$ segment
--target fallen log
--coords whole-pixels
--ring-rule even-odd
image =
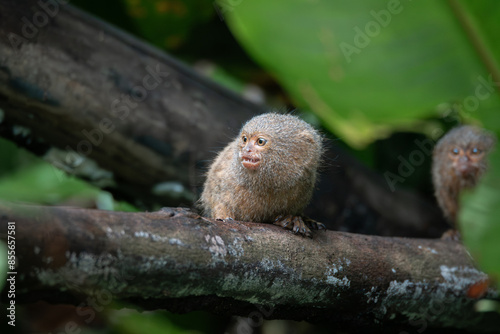
[[[58,207],[41,207],[0,203],[2,231],[1,239],[7,240],[7,222],[15,222],[16,278],[16,302],[23,303],[42,300],[54,303],[71,303],[77,305],[109,305],[113,299],[132,302],[147,309],[165,309],[176,312],[205,310],[216,313],[276,319],[306,320],[313,323],[332,322],[341,327],[368,328],[402,326],[415,332],[423,328],[465,329],[475,332],[494,332],[500,327],[500,315],[494,312],[480,313],[474,311],[475,299],[467,296],[468,289],[487,277],[475,267],[466,249],[458,242],[427,239],[393,238],[328,231],[315,231],[312,239],[300,237],[273,225],[208,219],[182,208],[165,208],[157,212],[129,213]],[[488,298],[498,297],[497,292],[490,289],[487,293]]]

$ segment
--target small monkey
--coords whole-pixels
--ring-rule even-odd
[[[275,224],[305,236],[311,237],[311,229],[325,229],[324,225],[302,216],[303,210],[310,201],[316,181],[317,170],[323,151],[323,138],[312,126],[295,116],[273,113],[267,113],[252,118],[242,128],[238,136],[220,152],[210,167],[200,200],[205,215],[214,218]]]
[[[471,189],[476,186],[480,178],[487,169],[487,156],[494,146],[496,142],[496,138],[490,133],[478,127],[465,125],[455,128],[450,131],[443,137],[439,140],[434,149],[433,158],[432,175],[436,198],[445,216],[456,230],[456,226],[457,214],[459,210],[459,197],[463,189]]]

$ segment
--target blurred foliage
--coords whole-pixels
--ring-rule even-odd
[[[434,116],[439,105],[456,102],[462,107],[477,114],[499,109],[500,97],[486,90],[487,98],[482,99],[478,105],[467,104],[469,96],[476,94],[477,86],[488,80],[490,68],[478,54],[481,50],[494,51],[495,39],[488,39],[470,22],[478,22],[493,35],[498,29],[493,30],[487,25],[498,25],[500,6],[491,6],[488,15],[479,17],[461,1],[446,2],[429,0],[419,1],[337,1],[319,0],[312,3],[304,0],[242,1],[228,9],[226,0],[220,0],[221,7],[226,5],[227,20],[234,34],[251,55],[278,79],[299,107],[310,109],[323,119],[328,128],[352,145],[359,147],[387,135],[396,129],[416,129],[427,118]],[[482,43],[478,47],[468,36],[469,32]]]
[[[62,172],[50,164],[45,162],[26,151],[17,149],[13,143],[0,138],[0,160],[7,162],[0,167],[0,198],[7,201],[27,202],[48,205],[67,205],[88,207],[88,206],[106,210],[129,211],[138,211],[134,206],[124,202],[113,201],[112,197],[109,193],[92,186],[85,182]]]
[[[500,150],[496,149],[491,156],[490,160],[491,164],[489,173],[487,173],[473,193],[464,194],[463,199],[464,207],[460,213],[460,219],[462,234],[465,243],[468,247],[482,269],[490,275],[495,285],[500,289],[500,197],[500,162]]]
[[[193,312],[183,315],[172,314],[166,311],[155,311],[139,312],[134,309],[123,309],[121,310],[113,310],[108,312],[108,318],[112,329],[111,333],[123,334],[162,333],[180,333],[187,334],[210,333],[219,333],[223,331],[228,318],[211,315],[205,312]]]
[[[133,19],[134,23],[140,32],[151,42],[161,47],[169,49],[175,49],[184,43],[193,27],[208,20],[213,14],[213,7],[210,2],[203,0],[125,0],[129,16]]]
[[[114,311],[110,313],[109,319],[113,328],[111,333],[124,334],[140,334],[144,333],[153,334],[162,334],[167,333],[178,334],[185,333],[196,334],[201,332],[196,331],[186,330],[180,328],[175,325],[165,316],[164,312],[147,312],[139,313],[133,310],[122,310],[120,311]]]
[[[133,19],[127,13],[127,6],[124,0],[107,0],[105,6],[101,0],[72,0],[70,4],[80,8],[95,16],[99,17],[112,24],[134,35],[141,35],[135,24]]]

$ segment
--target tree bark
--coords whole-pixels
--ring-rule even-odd
[[[40,300],[62,303],[108,305],[112,298],[135,303],[149,309],[166,309],[177,312],[207,310],[216,313],[275,319],[306,320],[310,322],[335,322],[337,326],[365,328],[400,326],[414,332],[427,328],[445,328],[464,329],[476,332],[494,332],[500,327],[500,315],[496,313],[479,313],[474,311],[475,300],[466,296],[470,287],[485,280],[487,276],[476,268],[465,248],[458,242],[424,239],[392,238],[328,231],[315,231],[312,239],[304,238],[273,225],[239,222],[227,222],[205,219],[183,208],[165,208],[159,212],[141,213],[125,213],[61,207],[39,207],[0,203],[2,239],[7,240],[7,222],[15,222],[15,250],[18,259],[16,269],[16,303]],[[499,295],[490,288],[486,294],[490,299]]]
[[[58,168],[82,178],[141,208],[150,210],[164,206],[190,206],[197,198],[208,163],[236,134],[242,123],[267,109],[251,103],[194,72],[189,68],[155,48],[70,6],[56,1],[49,11],[36,0],[0,1],[0,135],[13,141],[45,159]],[[334,145],[330,145],[321,174],[321,181],[312,203],[306,214],[326,224],[333,229],[383,235],[424,236],[438,236],[446,229],[442,215],[435,205],[410,192],[390,190],[384,180]]]

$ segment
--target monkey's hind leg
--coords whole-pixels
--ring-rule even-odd
[[[309,218],[305,217],[289,215],[285,216],[281,215],[276,218],[274,222],[275,225],[280,226],[286,229],[291,230],[294,234],[298,234],[312,238],[312,234],[311,229],[325,229],[325,226],[321,223],[315,221]]]

